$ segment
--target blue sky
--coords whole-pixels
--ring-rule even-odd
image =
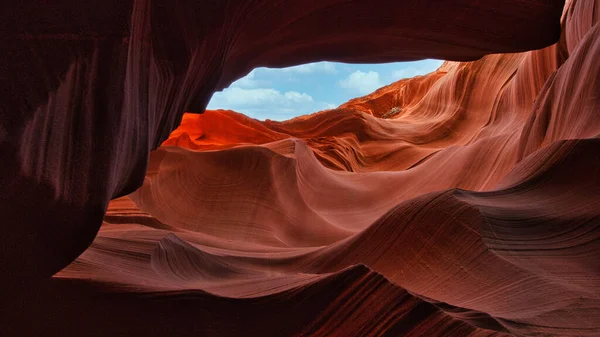
[[[283,120],[325,109],[334,108],[353,98],[363,96],[400,79],[428,73],[438,68],[444,61],[436,60],[422,60],[422,61],[379,64],[350,64],[330,62],[320,62],[279,69],[265,68],[256,68],[246,76],[238,80],[222,91],[214,94],[208,105],[208,109],[231,109],[257,119]]]

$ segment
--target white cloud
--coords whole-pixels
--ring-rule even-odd
[[[364,95],[372,92],[383,86],[378,72],[371,71],[367,72],[363,72],[358,70],[354,72],[344,79],[339,81],[338,83],[342,88],[349,89]]]
[[[254,88],[262,86],[268,86],[270,83],[267,81],[261,79],[257,79],[256,74],[256,70],[258,69],[254,69],[247,75],[237,80],[230,85],[230,87],[249,88]]]
[[[264,104],[271,104],[288,105],[294,103],[301,103],[312,102],[313,98],[309,95],[305,93],[300,93],[293,91],[289,91],[282,94],[280,91],[270,88],[265,88],[247,89],[236,87],[230,87],[214,94],[209,106],[220,106],[241,107],[254,106]]]
[[[319,62],[306,64],[278,69],[274,68],[266,68],[262,67],[253,69],[250,73],[232,83],[229,87],[248,88],[264,88],[273,86],[274,82],[279,82],[283,80],[295,80],[292,74],[309,74],[322,73],[333,74],[337,72],[336,65],[335,63],[323,61],[325,62]],[[283,72],[293,77],[288,77],[284,78],[280,77]],[[280,75],[275,78],[273,77],[276,75]]]
[[[426,74],[432,71],[428,69],[423,69],[412,67],[408,67],[402,69],[396,70],[392,72],[392,78],[396,81],[401,79],[410,78],[417,76]]]
[[[397,70],[392,72],[392,80],[395,81],[406,78],[409,78],[417,76],[426,74],[436,70],[444,62],[439,60],[424,60],[422,61],[410,62],[414,65],[409,65]]]
[[[283,93],[275,89],[269,88],[263,88],[247,89],[236,87],[230,87],[214,94],[207,108],[208,109],[229,109],[246,114],[251,117],[259,119],[267,119],[282,120],[330,108],[335,107],[332,103],[316,102],[313,97],[307,94],[294,91],[288,91]]]
[[[338,104],[354,97],[365,95],[399,79],[428,73],[436,69],[443,62],[436,60],[423,60],[414,62],[366,65],[358,65],[329,62],[319,62],[278,69],[268,68],[256,68],[245,76],[232,83],[230,87],[214,94],[207,109],[230,109],[258,119],[267,119],[282,120],[323,110],[336,108]],[[364,71],[358,70],[362,68],[371,70]]]
[[[309,102],[313,102],[313,98],[309,95],[305,93],[300,93],[293,91],[289,91],[284,94],[285,99],[289,100],[291,102],[298,103]]]

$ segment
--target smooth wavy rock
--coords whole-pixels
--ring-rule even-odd
[[[327,1],[173,2],[95,3],[63,20],[71,3],[25,5],[1,25],[7,52],[1,55],[2,88],[9,91],[1,106],[0,143],[2,160],[0,212],[5,229],[2,238],[0,332],[10,336],[131,336],[200,335],[235,336],[600,336],[600,85],[600,2],[592,0],[561,1],[356,1]],[[397,82],[332,109],[282,122],[258,121],[225,109],[184,115],[180,126],[168,136],[185,111],[203,111],[208,96],[257,66],[283,66],[317,60],[364,62],[418,59],[426,56],[449,59],[436,72]]]
[[[0,79],[0,149],[2,165],[0,176],[3,194],[0,204],[0,222],[8,229],[2,238],[3,258],[0,271],[11,278],[9,283],[50,276],[67,265],[89,245],[95,236],[109,200],[132,192],[142,184],[149,152],[161,144],[178,124],[184,111],[202,112],[213,92],[222,89],[258,66],[280,67],[320,60],[352,62],[381,62],[432,58],[458,60],[473,60],[490,53],[522,51],[544,47],[556,42],[560,33],[559,22],[563,1],[489,1],[484,4],[474,0],[396,1],[389,0],[363,1],[328,0],[190,1],[134,0],[91,1],[83,7],[76,1],[45,2],[26,0],[6,2],[0,12]]]

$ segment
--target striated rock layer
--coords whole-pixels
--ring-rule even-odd
[[[564,1],[532,0],[489,1],[463,0],[404,1],[386,0],[353,1],[339,0],[224,0],[220,1],[164,0],[94,0],[82,7],[79,1],[70,0],[57,2],[25,0],[5,3],[0,11],[0,94],[0,154],[1,158],[0,183],[4,187],[0,202],[0,222],[8,229],[0,240],[4,257],[0,272],[9,275],[9,283],[49,277],[67,265],[89,246],[96,234],[109,200],[132,192],[142,184],[150,150],[157,148],[178,124],[184,111],[202,112],[212,94],[259,66],[279,67],[320,60],[355,62],[380,62],[434,58],[454,60],[473,60],[490,53],[524,51],[548,46],[558,39],[560,32],[559,19]]]
[[[507,54],[552,44],[562,3],[528,1],[479,4],[471,1],[362,3],[322,2],[247,3],[225,2],[204,21],[187,26],[205,5],[176,3],[167,7],[155,2],[135,2],[130,39],[122,39],[123,26],[100,39],[97,28],[107,25],[100,17],[91,36],[67,36],[70,43],[113,47],[112,54],[100,47],[78,57],[49,98],[32,113],[23,102],[20,116],[11,118],[0,134],[7,164],[2,172],[20,172],[16,177],[3,176],[6,188],[1,209],[7,231],[3,239],[3,272],[9,272],[0,324],[10,335],[279,336],[505,336],[600,336],[600,118],[600,2],[580,0],[565,4],[559,41],[543,49]],[[149,158],[146,175],[142,177],[147,152],[166,138],[183,108],[202,109],[209,94],[258,65],[280,66],[313,60],[374,61],[435,57],[466,61],[495,52],[473,62],[446,62],[434,73],[400,81],[333,109],[281,122],[254,120],[235,112],[222,110],[183,115],[181,124]],[[117,35],[125,53],[113,75],[98,71],[119,58],[113,37]],[[26,283],[63,267],[91,242],[101,221],[102,225],[90,248],[48,280]],[[10,46],[31,43],[31,35],[17,35]],[[173,48],[182,36],[189,57]],[[81,29],[83,23],[74,18],[63,29]],[[180,19],[171,31],[164,26],[172,16]],[[9,87],[21,93],[25,83],[19,80]],[[202,45],[197,31],[221,33],[206,36]],[[16,132],[11,128],[28,118],[28,124]],[[102,221],[107,199],[134,192],[111,201]],[[347,19],[324,20],[335,13]],[[60,18],[60,10],[48,14],[50,19]],[[299,17],[279,16],[284,9]],[[236,25],[218,25],[221,17]],[[104,88],[118,88],[109,98]],[[166,52],[159,43],[174,43]],[[122,81],[110,77],[124,71]]]

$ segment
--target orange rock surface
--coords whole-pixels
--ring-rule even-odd
[[[184,114],[180,126],[150,155],[144,181],[108,180],[106,188],[89,183],[91,191],[132,191],[110,202],[97,236],[86,251],[48,280],[13,285],[3,304],[1,325],[12,335],[137,336],[405,336],[600,336],[600,72],[600,2],[592,0],[567,1],[562,17],[562,32],[557,43],[536,50],[488,55],[470,62],[447,61],[434,73],[400,81],[332,109],[282,122],[255,120],[233,111],[223,110]],[[453,60],[477,58],[479,42],[484,55],[502,49],[493,32],[476,31],[482,41],[448,46]],[[457,23],[473,14],[495,13],[498,20],[510,17],[493,0],[450,15]],[[306,38],[315,27],[297,31],[303,20],[282,25],[286,38]],[[439,41],[425,39],[427,47],[413,47],[414,57],[444,50]],[[78,218],[94,220],[99,214],[67,204],[56,213],[79,210]],[[297,60],[286,56],[303,50],[301,40],[296,48],[280,49],[282,66]],[[359,61],[338,49],[345,41],[328,44],[323,36],[324,58],[335,51]],[[265,58],[241,47],[228,52],[246,60]],[[71,178],[58,175],[47,195],[65,196],[52,186],[67,186]],[[245,63],[223,70],[230,80],[249,69]],[[523,30],[524,38],[515,33],[515,27],[506,26],[505,35],[515,37],[515,50],[531,31]],[[124,177],[115,156],[106,166],[115,176]],[[243,39],[266,28],[257,26],[236,38]],[[44,176],[32,161],[22,169]],[[88,247],[84,239],[68,251],[72,252]],[[147,104],[134,94],[126,104]],[[324,3],[314,16],[331,13]],[[137,156],[133,145],[119,154]],[[15,180],[7,189],[26,186],[22,180]],[[278,44],[265,38],[262,49]],[[26,154],[41,150],[30,144]],[[522,7],[540,3],[522,0]],[[384,49],[374,49],[385,59]],[[173,102],[153,102],[165,106]]]

